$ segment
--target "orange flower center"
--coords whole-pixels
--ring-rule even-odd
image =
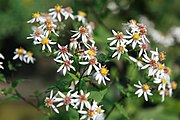
[[[155,60],[151,60],[150,63],[151,66],[155,68],[157,67],[157,62]]]
[[[80,101],[86,101],[87,99],[85,95],[80,95]]]
[[[70,66],[71,64],[69,60],[65,60],[64,63],[65,66]]]
[[[145,91],[149,90],[149,86],[147,85],[143,85],[142,87],[143,91]]]
[[[89,110],[88,113],[89,116],[92,117],[96,114],[95,113],[94,110]]]
[[[61,10],[61,6],[57,5],[56,7],[55,5],[55,10],[56,12],[60,12]]]
[[[82,27],[82,25],[79,30],[81,34],[84,33],[88,32],[87,31],[86,27]]]
[[[18,48],[17,54],[22,55],[24,51],[23,47],[22,49],[21,47],[19,50]]]
[[[124,51],[124,47],[120,45],[118,48],[119,51],[122,52]]]
[[[64,102],[65,104],[69,104],[71,102],[71,98],[69,97],[65,97]]]
[[[122,40],[123,38],[123,34],[121,33],[117,33],[116,37],[118,40]]]
[[[45,102],[47,107],[51,106],[52,105],[54,101],[51,99],[46,99]]]
[[[97,64],[97,60],[94,56],[94,58],[92,58],[89,60],[90,64],[93,64],[91,65],[96,64]]]

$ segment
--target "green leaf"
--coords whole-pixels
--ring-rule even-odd
[[[115,103],[115,105],[116,107],[123,116],[124,118],[124,120],[129,120],[128,114],[124,108],[123,107],[123,106],[118,103]]]
[[[14,88],[23,81],[21,80],[14,80],[12,83],[12,87]]]
[[[68,75],[70,75],[70,77],[74,80],[79,80],[79,79],[76,75],[69,72],[68,71]]]
[[[10,71],[16,71],[16,69],[10,61],[8,61],[8,67]]]
[[[89,98],[93,99],[97,102],[101,102],[101,101],[103,98],[105,94],[106,94],[108,89],[107,88],[101,91],[91,91]]]
[[[4,74],[0,73],[0,81],[7,82],[5,77]]]
[[[12,93],[14,89],[15,88],[10,87],[9,88],[5,88],[1,90],[4,95],[7,96],[7,95]]]

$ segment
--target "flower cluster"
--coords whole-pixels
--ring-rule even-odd
[[[3,62],[0,62],[0,68],[3,69],[5,68],[2,66]],[[3,55],[0,53],[0,59],[5,59]]]
[[[80,93],[76,92],[72,93],[72,90],[70,90],[67,94],[63,94],[63,93],[59,91],[53,96],[53,89],[50,94],[50,97],[46,97],[45,101],[45,105],[48,107],[49,107],[55,111],[57,113],[59,113],[58,107],[65,106],[66,111],[69,111],[69,107],[71,107],[75,109],[78,109],[78,112],[83,115],[82,116],[80,119],[81,120],[87,118],[89,120],[92,118],[94,120],[98,120],[98,117],[103,115],[104,111],[105,110],[101,109],[102,105],[98,106],[97,102],[93,101],[92,105],[89,103],[88,98],[90,94],[88,91],[88,93],[84,93],[83,90],[80,90]]]
[[[24,48],[20,47],[21,48],[16,48],[14,54],[16,55],[13,57],[13,61],[14,60],[19,58],[21,61],[25,61],[24,62],[29,64],[30,62],[33,63],[34,63],[35,59],[33,56],[33,53],[30,51],[26,51]]]
[[[154,81],[149,81],[159,85],[157,89],[162,97],[162,101],[164,101],[165,94],[166,95],[172,96],[172,90],[176,88],[177,84],[174,82],[170,83],[170,75],[171,71],[170,68],[166,67],[164,62],[166,56],[164,51],[160,52],[159,52],[157,47],[155,51],[150,51],[151,56],[149,57],[148,55],[149,51],[148,47],[150,42],[147,38],[146,36],[147,34],[147,30],[145,25],[140,23],[138,23],[134,20],[129,20],[131,21],[125,24],[124,24],[126,28],[126,33],[125,35],[121,32],[112,30],[112,32],[114,36],[106,39],[113,41],[108,45],[110,45],[110,49],[116,51],[112,54],[112,58],[113,57],[117,56],[118,61],[119,60],[121,55],[128,51],[129,50],[125,47],[130,46],[128,48],[133,50],[135,49],[139,52],[138,57],[137,59],[133,57],[129,56],[129,58],[139,66],[142,70],[147,69],[148,71],[148,75],[149,77],[153,77]],[[146,101],[148,101],[148,99],[147,95],[153,96],[152,95],[150,87],[146,84],[142,84],[139,80],[138,82],[138,86],[136,83],[134,86],[140,89],[135,92],[136,95],[137,93],[139,98],[143,94]]]

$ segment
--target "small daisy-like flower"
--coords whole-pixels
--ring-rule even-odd
[[[132,33],[131,33],[127,31],[125,32],[127,32],[129,36],[127,36],[132,38],[125,44],[129,44],[132,43],[132,47],[134,50],[138,42],[138,44],[140,44],[143,42],[139,41],[142,39],[139,33],[138,32]]]
[[[45,36],[40,40],[42,41],[34,41],[35,45],[38,44],[42,44],[42,50],[44,51],[46,47],[48,48],[49,52],[52,52],[50,45],[52,45],[56,44],[56,42],[52,42],[52,40],[49,40],[47,36]]]
[[[76,15],[76,17],[80,23],[81,22],[81,20],[84,25],[86,23],[86,19],[85,16],[86,18],[86,13],[82,11],[78,11],[78,15]]]
[[[143,86],[140,81],[138,81],[138,85],[136,84],[134,84],[134,86],[140,89],[136,91],[135,94],[138,94],[138,98],[139,97],[143,96],[141,95],[144,94],[144,97],[147,102],[148,100],[148,95],[152,96],[153,94],[151,92],[150,88],[147,84],[143,84]]]
[[[125,40],[126,36],[124,36],[122,32],[117,32],[113,30],[112,31],[112,32],[114,36],[114,37],[107,38],[107,40],[112,40],[111,44],[110,42],[110,46],[111,46],[117,43],[118,44],[122,43],[120,42],[125,42],[123,43],[127,42],[126,38]]]
[[[144,43],[140,43],[139,48],[140,46],[140,49],[139,56],[140,58],[144,51],[145,54],[147,54],[148,44]]]
[[[158,57],[160,61],[166,60],[165,59],[166,56],[164,51],[160,52],[158,52],[158,48],[156,48],[156,51],[150,51],[152,54],[153,55]]]
[[[73,95],[72,95],[70,90],[67,94],[68,95],[64,95],[62,92],[58,91],[58,95],[59,94],[61,98],[56,98],[59,102],[56,107],[60,107],[64,105],[66,106],[66,111],[69,111],[69,105],[74,105],[74,101],[75,102],[73,98]]]
[[[159,84],[158,89],[159,90],[163,89],[164,91],[166,87],[166,85],[170,83],[170,78],[165,76],[161,76],[160,78],[154,78],[154,83]]]
[[[72,51],[72,48],[77,49],[78,43],[78,42],[75,38],[71,38],[70,41],[69,46]]]
[[[25,51],[24,49],[20,47],[21,48],[16,48],[14,54],[16,55],[13,57],[13,61],[14,60],[18,58],[22,61],[23,61],[23,58],[26,53],[26,49]]]
[[[123,52],[128,52],[128,51],[125,47],[127,46],[123,43],[122,43],[119,45],[118,43],[116,47],[110,47],[111,50],[115,50],[115,51],[112,56],[113,59],[115,56],[117,56],[117,60],[120,60],[121,55],[125,53]]]
[[[5,68],[2,66],[3,62],[0,62],[0,68],[3,69]],[[5,59],[3,55],[0,53],[0,57],[1,59]]]
[[[130,28],[131,32],[133,33],[138,31],[138,28],[136,20],[132,20],[134,19],[131,20],[127,23],[123,23],[123,25],[124,25],[129,28]]]
[[[88,55],[86,56],[84,57],[86,58],[90,58],[96,56],[97,52],[97,49],[95,45],[93,43],[91,46],[88,44],[85,46],[89,49],[85,51],[84,50],[84,54]]]
[[[171,69],[168,67],[164,67],[164,69],[163,69],[165,74],[169,76],[171,73]]]
[[[72,15],[73,11],[71,7],[66,7],[66,8],[62,10],[62,13],[65,18],[65,20],[67,20],[69,16],[72,20],[74,20],[74,16],[73,13]]]
[[[136,63],[138,67],[143,67],[142,61],[140,61],[135,58],[131,56],[129,56],[130,60],[131,60]]]
[[[70,31],[76,33],[72,36],[70,37],[74,38],[74,36],[76,40],[77,39],[81,37],[82,37],[82,41],[83,43],[87,43],[88,39],[87,38],[88,32],[86,27],[82,26],[81,26],[78,31],[74,31],[72,30]]]
[[[88,29],[88,33],[92,34],[94,29],[95,29],[95,25],[94,22],[90,22],[86,25],[87,31]]]
[[[41,28],[33,26],[32,28],[33,32],[34,33],[29,35],[31,36],[26,38],[28,39],[34,39],[34,41],[40,41],[43,36],[43,30]]]
[[[146,42],[150,43],[150,42],[147,38],[146,36],[147,32],[146,26],[143,24],[137,23],[137,24],[139,31],[140,34],[142,39],[143,43],[147,43]]]
[[[169,91],[169,96],[172,96],[172,90],[175,90],[177,87],[177,83],[174,81],[172,82],[168,85]]]
[[[55,29],[56,25],[51,24],[47,24],[46,26],[46,30],[44,32],[45,35],[48,36],[51,32],[55,34],[56,36],[60,36],[55,32]],[[46,35],[46,34],[47,34],[48,35]]]
[[[41,28],[44,30],[48,30],[54,32],[51,30],[54,30],[57,26],[57,25],[53,23],[57,22],[57,20],[48,15],[45,14],[44,17],[45,21],[41,23],[42,24],[38,27]]]
[[[92,57],[88,59],[90,61],[86,62],[79,62],[79,64],[85,65],[89,64],[89,66],[86,72],[88,76],[89,74],[90,76],[90,72],[91,73],[93,66],[95,70],[98,71],[99,69],[97,66],[98,62],[96,57]]]
[[[164,75],[164,71],[165,65],[164,64],[158,63],[158,65],[156,75],[158,77],[162,75],[163,73]]]
[[[165,98],[165,96],[168,96],[169,94],[169,90],[167,89],[163,90],[160,90],[159,94],[162,96],[161,102],[164,102]]]
[[[75,100],[76,102],[74,106],[74,108],[78,109],[77,108],[77,106],[81,105],[80,106],[80,110],[82,110],[84,108],[84,104],[86,108],[87,106],[87,109],[90,105],[89,101],[88,103],[88,98],[90,94],[90,92],[89,92],[85,94],[82,89],[81,91],[80,89],[80,95],[72,95],[77,99]]]
[[[149,69],[148,76],[150,76],[154,75],[157,71],[158,63],[158,58],[155,56],[151,55],[151,58],[148,57],[147,54],[143,54],[144,58],[141,59],[145,62],[146,62],[146,65],[141,68],[142,69],[147,69],[148,68]]]
[[[49,9],[49,12],[52,12],[48,14],[51,15],[55,20],[56,16],[58,20],[60,23],[62,21],[61,16],[63,10],[61,10],[65,8],[63,8],[59,5],[57,5],[53,8]]]
[[[94,120],[96,119],[97,112],[96,111],[94,103],[91,107],[91,105],[87,106],[88,111],[87,109],[87,111],[81,110],[77,111],[81,114],[82,114],[82,117],[79,119],[82,120],[86,118],[87,118],[87,120],[93,119]]]
[[[65,46],[61,46],[59,43],[58,46],[59,50],[53,53],[56,54],[57,54],[56,60],[57,59],[58,59],[62,57],[64,59],[69,59],[67,58],[74,56],[72,54],[68,52],[68,46],[67,45]]]
[[[109,81],[111,80],[107,77],[109,70],[105,67],[107,66],[101,66],[101,64],[99,64],[99,71],[98,71],[94,74],[95,78],[98,82],[98,84],[101,84],[102,81],[105,86],[106,84],[105,80]]]
[[[41,16],[39,12],[35,12],[37,13],[33,13],[32,18],[31,20],[27,21],[27,23],[41,22],[44,22],[44,20],[42,16]]]
[[[59,112],[55,105],[54,104],[55,102],[59,102],[57,98],[56,98],[58,94],[56,94],[53,98],[53,90],[51,90],[50,97],[46,97],[45,101],[45,105],[48,107],[52,108],[56,113],[60,113]]]
[[[33,56],[33,53],[30,51],[28,51],[24,56],[23,60],[24,60],[25,63],[30,63],[28,62],[34,63],[35,59]]]
[[[59,71],[63,70],[63,74],[65,77],[67,70],[70,71],[70,69],[74,70],[75,72],[75,68],[71,65],[74,61],[73,60],[65,59],[62,61],[63,60],[54,59],[54,61],[55,61],[62,64],[57,71],[57,72],[61,72]]]

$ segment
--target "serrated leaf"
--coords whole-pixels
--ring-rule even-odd
[[[124,108],[123,106],[118,103],[115,103],[116,108],[118,109],[123,116],[124,118],[124,120],[129,120],[128,114]]]
[[[108,89],[107,88],[101,91],[91,91],[89,98],[93,99],[97,102],[101,102],[101,101],[104,97],[104,96],[107,92]]]

